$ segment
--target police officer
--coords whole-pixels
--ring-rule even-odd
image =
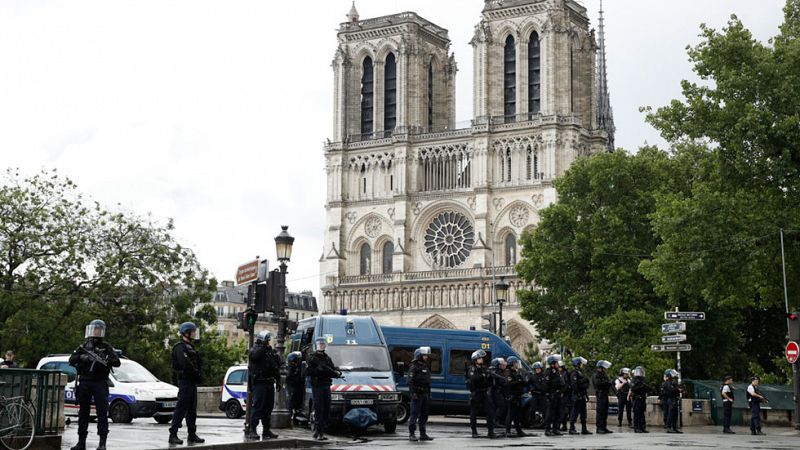
[[[662,413],[663,429],[666,431],[668,428],[668,410],[667,399],[663,389],[660,389],[659,392],[658,399],[660,403],[662,409]],[[670,378],[665,374],[663,377],[663,382],[665,382]],[[662,382],[661,387],[664,385]]]
[[[633,413],[633,422],[634,432],[639,433],[649,433],[646,429],[646,421],[645,417],[646,405],[646,400],[648,393],[652,390],[651,386],[646,383],[645,376],[645,369],[638,365],[633,371],[633,380],[630,386],[630,390],[629,397],[632,401]]]
[[[188,444],[206,442],[196,434],[197,386],[201,379],[202,362],[199,354],[194,347],[194,343],[199,340],[200,334],[199,330],[193,322],[184,322],[179,326],[180,340],[172,349],[171,361],[173,369],[176,374],[177,382],[179,388],[177,405],[173,413],[172,422],[170,429],[169,444],[183,444],[182,440],[178,438],[177,433],[185,417],[188,432]]]
[[[289,405],[291,409],[292,419],[293,423],[298,424],[298,417],[301,413],[303,404],[304,390],[304,380],[302,368],[302,353],[299,351],[294,351],[289,354],[287,358],[288,363],[287,368],[286,386],[289,399]]]
[[[508,405],[506,399],[506,385],[508,381],[506,377],[507,363],[504,358],[494,358],[491,362],[489,370],[492,375],[492,386],[490,389],[491,400],[494,408],[494,417],[496,426],[504,427],[506,422],[506,414]]]
[[[761,405],[762,402],[768,402],[765,396],[759,391],[758,386],[761,380],[756,376],[751,377],[751,383],[748,387],[746,393],[747,400],[751,410],[751,419],[750,423],[751,435],[765,435],[761,429],[760,417]]]
[[[720,389],[723,403],[723,433],[728,434],[736,434],[730,429],[731,424],[732,412],[734,400],[734,394],[733,377],[729,375],[725,375],[724,382]]]
[[[414,351],[414,358],[410,364],[408,375],[408,384],[411,397],[411,409],[409,421],[409,441],[429,441],[434,439],[426,434],[426,424],[428,419],[430,406],[431,378],[431,347],[424,346],[419,348]],[[417,425],[419,425],[420,433],[419,440],[415,434]]]
[[[592,381],[596,394],[596,434],[609,434],[613,432],[607,428],[608,404],[608,396],[612,383],[606,372],[612,365],[608,360],[599,360],[596,365],[596,371],[592,377]]]
[[[487,353],[480,348],[471,354],[471,363],[466,372],[467,385],[470,391],[470,424],[473,438],[479,437],[477,430],[477,416],[485,412],[489,438],[495,438],[494,427],[494,411],[490,396],[488,392],[492,385],[492,377],[488,370],[483,363]]]
[[[543,421],[546,410],[546,396],[543,385],[544,376],[542,363],[537,361],[533,365],[533,373],[530,378],[529,381],[531,396],[531,407],[533,412],[532,417],[536,417],[538,415]]]
[[[252,384],[252,409],[247,439],[252,440],[259,440],[257,430],[259,420],[262,424],[262,436],[264,440],[279,437],[270,430],[271,416],[274,404],[275,391],[281,389],[280,376],[281,359],[275,350],[270,345],[271,333],[265,330],[258,333],[255,344],[250,350],[248,358],[248,371]]]
[[[546,360],[548,366],[544,373],[544,385],[547,398],[547,405],[545,417],[545,436],[558,436],[562,435],[559,431],[561,400],[562,392],[565,388],[565,384],[558,367],[558,363],[561,359],[561,355],[549,355]]]
[[[327,342],[324,337],[319,337],[315,339],[314,346],[315,350],[309,357],[307,363],[307,375],[310,377],[312,386],[312,395],[315,419],[316,423],[315,428],[314,438],[322,441],[327,439],[324,435],[331,404],[331,395],[330,388],[333,378],[342,378],[342,373],[333,363],[331,359],[326,353]]]
[[[631,385],[630,380],[630,369],[626,367],[621,369],[619,372],[614,385],[618,402],[618,426],[622,428],[623,417],[626,410],[628,426],[632,426],[631,409],[631,404],[629,397]]]
[[[505,436],[509,437],[512,421],[518,438],[526,435],[522,429],[522,397],[524,393],[526,384],[526,380],[520,370],[521,364],[520,360],[515,356],[510,356],[507,361],[507,367],[504,374],[505,374],[507,381],[504,387],[505,398],[507,406],[505,417]]]
[[[678,410],[680,398],[680,388],[676,379],[678,372],[673,369],[667,369],[664,374],[666,380],[662,385],[662,394],[666,402],[667,416],[667,433],[681,433],[683,432],[677,429],[678,423]]]
[[[78,442],[71,450],[85,450],[92,399],[94,399],[97,416],[97,431],[99,438],[98,450],[105,450],[107,437],[109,429],[108,424],[108,377],[113,367],[120,367],[120,360],[112,345],[105,340],[106,326],[104,321],[96,319],[86,326],[85,333],[86,340],[72,353],[69,359],[69,364],[75,367],[77,372],[76,386],[76,399],[79,405]]]
[[[561,426],[560,431],[567,432],[567,422],[569,421],[573,406],[573,400],[570,373],[566,365],[566,363],[563,359],[558,362],[559,372],[564,381],[564,386],[560,403],[560,420]]]
[[[587,407],[589,380],[582,372],[583,368],[588,361],[582,357],[574,357],[571,362],[574,368],[570,376],[570,382],[572,390],[573,402],[573,407],[570,420],[570,425],[569,434],[579,434],[575,428],[576,419],[580,416],[582,429],[580,434],[587,435],[593,434],[586,428],[587,418]]]

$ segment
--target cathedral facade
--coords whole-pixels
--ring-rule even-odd
[[[493,285],[502,277],[511,288],[503,310],[506,334],[518,351],[535,339],[535,329],[519,316],[516,290],[529,287],[515,275],[520,236],[538,225],[540,209],[557,200],[552,182],[578,157],[612,149],[614,132],[605,80],[605,66],[601,18],[598,43],[584,7],[573,0],[486,0],[471,42],[474,60],[473,119],[464,125],[455,122],[455,79],[457,68],[447,30],[411,12],[361,20],[354,6],[338,30],[338,45],[332,65],[334,74],[334,131],[324,150],[327,178],[325,243],[320,261],[322,304],[327,313],[372,314],[380,323],[410,327],[481,328],[482,317],[498,309]]]

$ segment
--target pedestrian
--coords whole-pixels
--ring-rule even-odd
[[[274,406],[275,392],[281,390],[280,369],[282,362],[280,357],[270,345],[271,333],[265,330],[258,333],[255,344],[251,349],[248,356],[248,373],[251,378],[252,392],[252,401],[249,428],[246,436],[247,440],[259,440],[257,428],[260,421],[262,424],[262,440],[274,439],[279,436],[270,430],[271,422],[271,414]]]
[[[315,351],[309,356],[307,363],[307,375],[311,378],[312,392],[312,398],[314,409],[315,426],[313,437],[318,440],[323,441],[328,439],[324,435],[330,410],[331,400],[330,386],[332,385],[332,378],[342,378],[342,373],[334,364],[329,355],[326,354],[327,340],[323,337],[319,337],[315,339],[314,347]]]
[[[764,402],[768,403],[768,399],[760,392],[758,388],[760,381],[759,376],[753,376],[751,379],[751,384],[748,386],[746,394],[747,400],[751,410],[751,418],[750,425],[751,435],[765,435],[761,429],[760,417],[761,413],[761,403]]]
[[[547,405],[545,417],[545,436],[560,436],[559,428],[561,405],[561,396],[565,386],[564,381],[558,369],[558,363],[561,359],[561,355],[549,355],[546,360],[548,366],[544,373],[544,385],[547,396]]]
[[[587,428],[587,408],[589,379],[584,375],[582,371],[587,361],[584,357],[574,357],[571,362],[574,368],[570,376],[570,382],[572,390],[573,400],[573,409],[571,414],[569,434],[579,434],[574,426],[579,415],[582,429],[580,434],[585,435],[593,434]]]
[[[531,376],[529,381],[531,396],[532,417],[538,417],[543,425],[546,408],[546,395],[543,386],[544,375],[543,370],[543,364],[538,361],[532,365],[534,373]]]
[[[15,360],[15,354],[12,350],[8,350],[5,354],[5,358],[0,364],[0,368],[17,368],[19,367]]]
[[[201,380],[202,359],[194,346],[200,338],[200,330],[193,322],[184,322],[179,326],[180,341],[173,346],[171,357],[171,363],[177,379],[178,389],[178,400],[173,414],[168,443],[172,445],[180,445],[184,443],[177,434],[185,418],[188,435],[187,440],[189,444],[206,442],[196,434],[197,400],[197,386]]]
[[[507,379],[506,377],[507,363],[504,358],[495,358],[491,360],[489,371],[492,375],[492,386],[490,389],[491,402],[494,409],[494,414],[495,426],[504,427],[506,422],[507,403],[506,398],[506,389]]]
[[[78,432],[78,443],[70,450],[85,450],[92,403],[94,401],[97,419],[97,433],[99,437],[98,450],[105,450],[109,429],[108,422],[109,392],[108,377],[113,367],[119,367],[121,363],[119,357],[110,343],[105,340],[106,330],[106,323],[99,319],[95,319],[85,328],[85,341],[70,355],[69,364],[77,369],[75,394],[79,409]]]
[[[720,389],[723,405],[723,433],[728,434],[736,434],[730,429],[731,423],[733,406],[734,402],[734,394],[733,377],[730,375],[725,375],[723,384]]]
[[[302,353],[299,351],[294,351],[289,354],[287,358],[287,368],[286,387],[288,396],[289,406],[291,410],[291,416],[294,424],[299,424],[299,417],[302,413],[303,402],[305,385],[302,367]]]
[[[608,360],[599,360],[596,365],[596,372],[593,374],[592,381],[596,396],[596,434],[609,434],[613,432],[607,428],[608,404],[608,396],[612,383],[606,372],[612,365]]]
[[[484,359],[487,355],[484,350],[480,349],[472,353],[471,358],[471,363],[466,372],[466,378],[467,386],[470,392],[470,424],[473,438],[479,437],[477,430],[477,417],[481,414],[485,414],[489,438],[495,438],[494,427],[494,410],[489,392],[492,385],[492,377],[484,363]]]
[[[633,380],[630,386],[629,400],[632,400],[633,414],[633,425],[635,433],[649,433],[646,429],[646,420],[645,416],[646,408],[646,400],[648,393],[653,390],[647,383],[645,379],[645,369],[638,365],[633,371]]]
[[[429,441],[434,440],[426,433],[426,426],[429,414],[430,406],[431,378],[431,347],[424,346],[419,348],[414,351],[414,359],[411,361],[408,374],[408,384],[411,397],[411,409],[409,421],[409,441]],[[415,436],[416,426],[419,426],[420,434],[419,439]]]
[[[561,424],[560,431],[565,432],[567,431],[567,424],[570,418],[572,412],[573,404],[571,378],[570,379],[571,373],[566,367],[566,363],[563,359],[558,361],[559,373],[564,381],[564,387],[560,402],[560,422]]]
[[[522,437],[526,435],[522,429],[522,397],[524,394],[526,381],[520,369],[521,365],[521,361],[515,356],[510,356],[507,361],[507,366],[505,373],[507,380],[505,387],[505,396],[507,407],[505,415],[505,436],[509,437],[512,422],[516,432],[516,437]]]
[[[668,430],[668,411],[667,398],[662,388],[659,391],[658,399],[661,406],[662,412],[662,416],[663,428],[665,431]],[[663,377],[663,382],[666,382],[669,378],[666,374]],[[662,383],[661,388],[664,384]]]
[[[627,411],[627,421],[629,428],[632,424],[631,409],[631,403],[629,399],[630,387],[631,387],[630,378],[630,368],[622,368],[619,372],[614,385],[618,402],[618,426],[622,427],[624,412]]]
[[[682,431],[678,430],[678,411],[680,399],[680,386],[675,378],[678,376],[678,372],[673,369],[667,369],[664,374],[666,380],[662,386],[662,394],[665,397],[667,409],[667,433],[682,433]]]

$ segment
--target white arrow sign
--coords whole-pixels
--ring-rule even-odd
[[[667,344],[665,345],[651,345],[651,350],[655,352],[672,352],[681,351],[679,352],[691,351],[691,344]]]
[[[686,331],[686,322],[674,322],[672,323],[662,324],[661,329],[662,333],[677,333]]]
[[[661,341],[662,339],[662,343],[677,343],[685,341],[688,337],[684,334],[678,334],[674,335],[666,335],[662,336]]]

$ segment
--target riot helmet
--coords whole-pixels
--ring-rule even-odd
[[[179,330],[181,336],[185,336],[191,340],[195,341],[200,339],[200,331],[194,323],[190,322],[185,322],[180,325]]]
[[[291,363],[292,362],[296,361],[302,358],[302,353],[299,351],[292,351],[287,357],[287,361]]]
[[[106,326],[104,320],[96,319],[92,321],[86,326],[85,331],[85,338],[105,338]]]
[[[633,369],[633,376],[635,377],[639,377],[644,378],[646,375],[645,369],[641,366],[638,366]]]
[[[597,368],[601,368],[604,370],[605,370],[609,369],[612,365],[609,361],[605,360],[599,360],[596,365]]]
[[[619,370],[619,376],[630,375],[631,370],[629,368],[625,367]]]
[[[479,349],[479,350],[474,351],[471,356],[471,360],[474,364],[475,363],[479,360],[485,358],[487,354],[486,353],[483,349]]]
[[[327,345],[327,341],[325,337],[317,337],[314,342],[314,347],[315,351],[322,352],[326,351]]]
[[[564,367],[565,369],[566,365],[565,361],[561,360],[559,360],[558,363],[558,367],[563,369]]]
[[[665,377],[670,378],[674,378],[678,376],[678,372],[675,370],[670,368],[670,369],[665,370],[664,375]]]
[[[505,360],[502,358],[493,358],[491,362],[491,366],[494,368],[498,368],[507,364]]]
[[[431,348],[427,346],[423,346],[425,347],[420,347],[415,350],[414,353],[414,360],[422,360],[425,355],[426,357],[426,355],[430,357],[431,352]]]
[[[271,334],[268,330],[264,330],[260,332],[257,334],[256,339],[257,342],[261,342],[267,344],[270,342],[271,338]]]
[[[543,368],[543,364],[540,362],[538,361],[533,364],[533,369],[536,370],[542,370]]]
[[[581,357],[576,357],[571,360],[573,367],[579,368],[586,364],[588,362],[585,358]]]
[[[517,368],[521,366],[521,362],[519,358],[515,356],[509,356],[506,361],[508,365],[509,366]]]
[[[554,355],[549,355],[546,359],[547,364],[548,366],[552,366],[553,364],[557,364],[561,359],[561,355],[557,354],[552,354]]]

